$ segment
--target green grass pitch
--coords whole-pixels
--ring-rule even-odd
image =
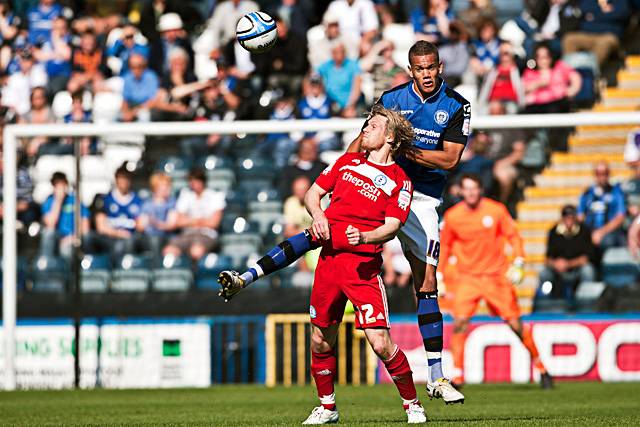
[[[299,425],[317,403],[313,389],[309,387],[274,388],[248,385],[244,386],[219,386],[206,389],[61,391],[34,391],[0,392],[0,425],[18,427],[75,426],[238,426]],[[640,383],[614,384],[590,383],[559,383],[554,390],[544,391],[533,385],[485,385],[467,386],[464,390],[467,400],[465,404],[445,406],[442,401],[423,399],[431,425],[516,426],[561,425],[602,425],[615,426],[640,425]],[[393,385],[379,385],[372,387],[338,387],[336,391],[341,417],[340,425],[397,426],[407,422]],[[421,385],[420,395],[424,397],[424,390]]]

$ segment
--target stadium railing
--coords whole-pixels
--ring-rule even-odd
[[[178,136],[215,134],[226,135],[327,131],[343,132],[359,130],[364,122],[360,119],[332,119],[327,120],[256,121],[238,122],[199,122],[135,123],[58,124],[42,125],[10,125],[4,127],[3,149],[4,171],[3,192],[4,210],[3,233],[3,317],[5,388],[10,390],[16,387],[14,354],[15,342],[17,287],[16,191],[17,161],[18,138],[39,136],[64,137],[81,137],[85,136],[130,138],[137,139],[146,136]],[[634,111],[598,113],[600,112],[541,115],[485,116],[472,117],[471,129],[534,129],[539,128],[605,125],[638,125],[640,121],[640,112]]]

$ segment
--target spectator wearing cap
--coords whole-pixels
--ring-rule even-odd
[[[342,33],[339,24],[340,19],[336,13],[329,10],[323,15],[323,24],[324,30],[322,38],[313,42],[308,44],[308,59],[313,69],[317,69],[323,63],[331,59],[331,48],[335,42],[340,41],[344,44],[346,51],[346,56],[356,60],[359,56],[359,51],[360,37],[350,33]]]
[[[193,66],[193,51],[191,44],[183,27],[183,23],[181,17],[176,13],[166,13],[159,18],[158,26],[159,38],[151,43],[150,66],[158,75],[162,76],[167,75],[170,71],[170,61],[169,54],[174,48],[179,48],[186,52],[188,56],[187,68],[192,72]]]
[[[97,41],[95,33],[89,30],[80,35],[79,45],[73,50],[71,58],[72,73],[67,85],[67,90],[72,93],[82,89],[87,89],[95,93],[101,89],[104,78],[105,68],[103,52]]]
[[[54,94],[62,90],[66,89],[69,78],[71,74],[71,55],[72,51],[70,46],[71,36],[69,35],[67,22],[64,17],[60,16],[55,18],[48,38],[35,44],[34,55],[39,62],[44,64],[48,75],[48,87],[49,93]]]
[[[97,205],[98,211],[95,216],[96,230],[97,234],[94,244],[94,252],[109,252],[116,259],[127,253],[134,253],[140,247],[140,237],[136,234],[136,221],[141,212],[142,201],[132,189],[133,174],[124,164],[115,171],[115,185],[109,193],[100,199]]]
[[[625,196],[619,184],[612,185],[609,180],[610,172],[608,164],[602,160],[596,164],[594,170],[595,184],[587,189],[581,196],[577,211],[579,220],[583,222],[592,230],[591,235],[593,244],[603,253],[607,248],[626,245],[625,238],[622,228],[626,213]]]
[[[342,117],[352,118],[357,116],[357,107],[362,95],[361,90],[362,79],[361,76],[361,70],[358,61],[346,57],[346,50],[343,43],[337,42],[331,48],[332,59],[320,65],[317,71],[322,77],[328,95],[331,101],[336,104]]]
[[[288,24],[280,17],[276,15],[274,19],[277,25],[278,41],[271,49],[266,52],[259,55],[254,55],[253,60],[256,66],[256,73],[260,75],[267,87],[274,88],[281,88],[286,87],[289,92],[294,93],[299,93],[303,77],[308,68],[307,57],[307,46],[304,35],[298,33],[293,29],[289,28]]]
[[[543,292],[557,298],[565,298],[571,305],[577,284],[583,282],[589,282],[595,280],[595,270],[592,262],[595,252],[591,237],[591,232],[588,227],[577,220],[576,208],[572,205],[562,207],[561,214],[561,220],[549,230],[548,235],[545,265],[539,276],[540,288],[538,292]],[[551,290],[545,288],[547,282],[551,284]]]
[[[307,82],[303,86],[303,90],[304,96],[298,101],[297,108],[297,116],[301,119],[329,119],[331,116],[331,103],[324,89],[322,78],[318,73],[313,73],[307,78]],[[335,133],[331,131],[324,131],[314,132],[307,132],[304,136],[313,138],[317,142],[319,151],[333,150],[339,148],[340,142]]]
[[[564,54],[586,50],[594,53],[600,65],[604,64],[614,52],[618,52],[620,48],[620,40],[623,36],[631,13],[631,5],[629,0],[578,0],[578,6],[581,12],[581,19],[578,31],[567,33],[562,40],[562,49]]]
[[[202,24],[203,18],[201,12],[194,7],[195,2],[179,0],[150,0],[142,2],[142,6],[140,10],[140,17],[138,27],[143,35],[151,42],[156,40],[160,37],[158,26],[162,16],[171,13],[178,13],[184,23],[185,32],[191,33],[196,25]],[[216,3],[214,2],[207,2],[210,4]]]
[[[450,9],[448,0],[425,0],[422,7],[414,9],[410,15],[410,20],[418,40],[425,40],[435,44],[440,44],[446,42],[449,36],[450,24],[455,18],[454,12]]]
[[[44,255],[54,256],[57,253],[70,260],[72,254],[73,246],[73,235],[75,227],[74,215],[75,203],[75,195],[69,191],[67,178],[65,174],[61,172],[56,172],[52,175],[51,182],[53,191],[44,202],[41,209],[44,229],[41,236],[40,247],[40,252]],[[83,204],[81,207],[81,234],[86,235],[89,231],[89,211]]]
[[[126,122],[133,121],[150,121],[150,110],[154,107],[160,83],[157,74],[148,68],[146,58],[142,55],[135,53],[129,57],[129,70],[123,77],[123,100],[121,114],[121,119]]]
[[[2,99],[3,105],[11,108],[19,115],[23,115],[27,114],[31,107],[30,99],[32,90],[37,87],[47,87],[48,78],[44,66],[35,62],[32,52],[28,49],[24,49],[18,52],[18,63],[19,69],[8,77],[6,85],[2,87]]]
[[[224,193],[206,188],[206,177],[202,169],[194,168],[189,172],[189,188],[182,189],[176,203],[176,226],[180,231],[179,235],[171,239],[168,246],[164,250],[164,254],[172,254],[176,256],[187,253],[195,262],[215,247],[218,236],[218,230],[222,219],[223,211],[226,205]]]
[[[128,23],[120,31],[120,37],[116,39],[112,45],[108,46],[106,51],[107,61],[107,65],[114,75],[124,76],[129,70],[129,59],[131,55],[136,54],[143,56],[147,61],[150,54],[150,49],[136,27],[132,24]]]
[[[371,47],[374,39],[378,32],[379,27],[379,23],[374,4],[371,0],[334,0],[328,6],[327,13],[334,15],[338,18],[341,33],[360,40],[360,55],[366,55]]]
[[[46,42],[49,38],[53,27],[53,21],[57,18],[63,15],[63,7],[54,0],[40,0],[38,4],[30,8],[27,12],[28,36],[30,44],[35,45]]]

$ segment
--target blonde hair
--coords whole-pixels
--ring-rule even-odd
[[[380,104],[376,104],[371,108],[370,117],[373,117],[377,115],[387,118],[387,134],[391,134],[393,136],[393,140],[390,144],[392,148],[392,152],[394,156],[404,153],[412,148],[414,137],[413,127],[409,121],[401,115],[398,111],[385,108]]]
[[[170,177],[166,174],[161,172],[157,172],[157,173],[152,174],[150,178],[150,183],[151,191],[154,192],[161,183],[164,183],[170,186],[172,181]]]

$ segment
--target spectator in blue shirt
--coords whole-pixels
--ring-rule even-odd
[[[440,44],[448,40],[450,28],[450,24],[456,17],[450,9],[448,0],[423,0],[423,8],[417,8],[412,11],[410,15],[410,21],[418,39],[428,41],[435,44]]]
[[[129,66],[130,70],[123,76],[123,101],[121,115],[122,121],[150,121],[150,111],[153,107],[157,96],[160,84],[159,80],[155,72],[147,68],[147,61],[145,57],[139,54],[133,53],[129,59]]]
[[[631,14],[631,6],[629,0],[579,0],[578,5],[582,16],[578,31],[566,33],[562,41],[562,49],[564,54],[586,50],[593,52],[602,66],[614,52],[618,52],[620,48],[620,42]]]
[[[319,66],[317,71],[323,79],[327,93],[331,101],[337,104],[341,111],[340,116],[347,118],[353,118],[357,116],[357,112],[356,108],[361,96],[361,71],[357,61],[346,57],[346,50],[344,44],[339,41],[332,46],[331,53],[333,58]]]
[[[61,5],[57,4],[55,0],[40,0],[39,4],[31,8],[27,12],[27,16],[29,35],[29,43],[37,46],[38,44],[46,42],[48,40],[53,27],[53,20],[63,14],[63,9]]]
[[[14,13],[8,0],[0,0],[0,69],[5,70],[12,55],[12,44],[18,33],[18,28],[20,25],[20,19]]]
[[[626,211],[624,194],[619,184],[611,185],[609,181],[609,168],[607,162],[599,162],[594,166],[595,184],[587,189],[580,198],[578,209],[578,218],[586,224],[592,231],[592,242],[603,251],[611,247],[625,245],[625,238],[622,228]]]
[[[304,96],[299,101],[297,107],[297,114],[300,119],[329,119],[331,116],[331,103],[324,89],[321,76],[314,72],[308,79],[308,84],[303,85]],[[310,137],[315,139],[318,144],[318,148],[320,152],[328,150],[338,149],[339,141],[334,131],[324,131],[315,132],[307,132],[304,137]]]
[[[176,222],[177,214],[175,210],[176,204],[176,200],[172,195],[171,178],[167,175],[163,173],[155,173],[150,178],[150,185],[152,193],[151,197],[143,202],[141,212],[136,221],[136,227],[137,231],[145,234],[145,247],[152,253],[159,254],[166,243],[169,236],[171,236],[176,229]]]
[[[136,221],[141,212],[142,202],[136,193],[131,190],[133,173],[127,169],[125,163],[115,171],[115,187],[97,203],[98,212],[95,217],[97,236],[95,236],[95,246],[94,250],[98,252],[109,251],[115,259],[127,253],[133,253],[139,248],[140,238],[136,233]]]
[[[143,56],[148,60],[150,53],[149,47],[140,40],[141,36],[135,26],[131,24],[127,24],[122,29],[121,37],[115,41],[113,45],[107,47],[106,53],[107,59],[107,63],[112,72],[117,75],[124,76],[129,70],[129,57],[135,53]]]
[[[37,60],[44,64],[48,77],[48,92],[54,94],[65,89],[71,73],[71,56],[72,50],[70,44],[71,38],[69,34],[67,21],[62,16],[54,18],[51,32],[47,38],[37,44],[34,50],[34,55]]]
[[[482,77],[489,71],[496,67],[499,63],[500,47],[500,40],[497,36],[498,30],[498,24],[492,19],[486,19],[480,22],[478,30],[479,38],[472,41],[473,56],[470,62],[470,65],[473,71],[477,76]]]
[[[61,172],[56,172],[52,175],[51,182],[53,188],[53,192],[45,201],[41,209],[44,228],[41,238],[40,250],[43,255],[53,256],[59,251],[60,255],[66,258],[71,258],[73,248],[74,216],[75,195],[68,192],[68,181],[66,175]],[[83,204],[81,207],[81,232],[83,235],[89,232],[89,211]]]

